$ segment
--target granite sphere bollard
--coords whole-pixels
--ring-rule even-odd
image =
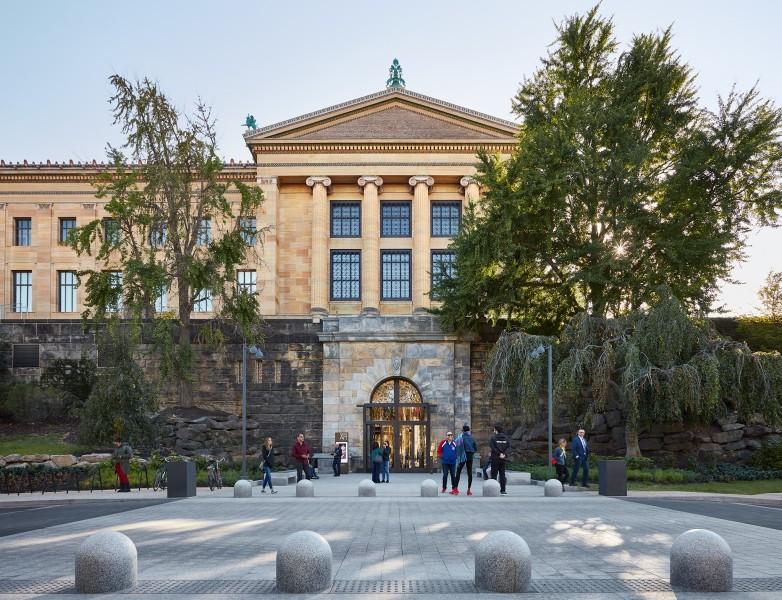
[[[233,487],[233,494],[234,498],[247,498],[252,497],[252,483],[247,480],[237,480]]]
[[[314,497],[315,495],[314,486],[312,482],[308,480],[304,479],[297,483],[296,488],[296,497]]]
[[[358,488],[358,497],[376,497],[376,487],[375,483],[368,479],[364,479],[359,483]]]
[[[499,482],[492,479],[488,479],[483,482],[483,497],[499,497],[501,488]]]
[[[300,531],[290,535],[284,539],[277,552],[276,563],[276,579],[277,591],[287,593],[313,593],[320,592],[330,587],[332,583],[332,553],[329,543],[318,533],[310,531]]]
[[[680,535],[674,540],[670,553],[670,584],[676,590],[698,592],[727,592],[732,589],[733,579],[733,562],[731,548],[723,538],[714,532],[703,529],[692,529]]]
[[[135,545],[130,538],[120,532],[105,530],[88,537],[77,549],[75,557],[75,586],[77,591],[81,593],[105,593],[116,592],[137,585],[138,556]]]
[[[475,554],[475,584],[478,589],[498,593],[522,593],[528,590],[532,576],[532,569],[531,555],[528,545],[522,537],[510,531],[502,530],[489,533],[478,545]]]
[[[555,479],[548,479],[544,485],[544,497],[557,497],[562,496],[564,490],[562,484],[559,480]]]
[[[425,479],[421,484],[420,489],[420,493],[421,497],[438,497],[438,484],[434,480],[430,479]]]

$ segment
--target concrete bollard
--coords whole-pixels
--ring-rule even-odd
[[[733,579],[733,562],[731,548],[723,538],[714,532],[703,529],[691,529],[680,535],[674,540],[670,553],[670,582],[674,590],[697,592],[727,592],[732,589]]]
[[[421,497],[438,497],[438,485],[434,480],[430,479],[425,479],[421,484],[420,489],[420,493]]]
[[[376,497],[376,487],[375,483],[368,479],[364,479],[359,483],[358,488],[358,497]]]
[[[296,497],[314,497],[315,493],[314,486],[312,482],[308,480],[304,479],[297,483],[296,488]]]
[[[524,539],[511,531],[502,530],[489,533],[478,545],[475,554],[475,585],[480,590],[498,593],[523,593],[527,591],[532,578],[532,569],[531,554],[528,546]]]
[[[116,592],[133,586],[137,584],[138,557],[135,545],[127,536],[119,532],[108,530],[103,530],[89,537],[80,545],[76,552],[75,561],[75,588],[80,593],[105,593]]]
[[[492,479],[488,479],[483,482],[483,497],[499,497],[501,488],[499,482]]]
[[[323,591],[330,587],[332,583],[332,552],[329,544],[320,534],[310,531],[298,531],[285,538],[277,551],[276,564],[276,584],[278,592],[291,593],[315,593]]]
[[[233,487],[233,494],[234,498],[247,498],[252,497],[252,485],[251,481],[247,480],[237,480]]]
[[[544,487],[544,497],[557,497],[562,496],[564,490],[562,485],[560,481],[556,479],[550,479],[545,482]]]

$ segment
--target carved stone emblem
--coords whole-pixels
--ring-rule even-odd
[[[393,373],[395,376],[399,376],[401,371],[401,365],[402,359],[398,357],[394,357],[393,359],[392,357],[392,367]]]

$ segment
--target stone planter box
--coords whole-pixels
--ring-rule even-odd
[[[273,486],[281,486],[294,485],[297,483],[296,480],[297,474],[295,470],[288,470],[284,471],[272,471],[271,477]]]
[[[598,461],[599,483],[599,494],[606,496],[627,496],[627,481],[626,462],[623,460],[604,460]]]
[[[167,483],[167,498],[179,498],[196,496],[196,463],[188,461],[170,462],[166,463]]]

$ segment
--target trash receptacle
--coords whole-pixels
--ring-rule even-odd
[[[623,460],[603,460],[598,461],[599,483],[599,494],[606,496],[627,496],[627,479],[626,462]]]

